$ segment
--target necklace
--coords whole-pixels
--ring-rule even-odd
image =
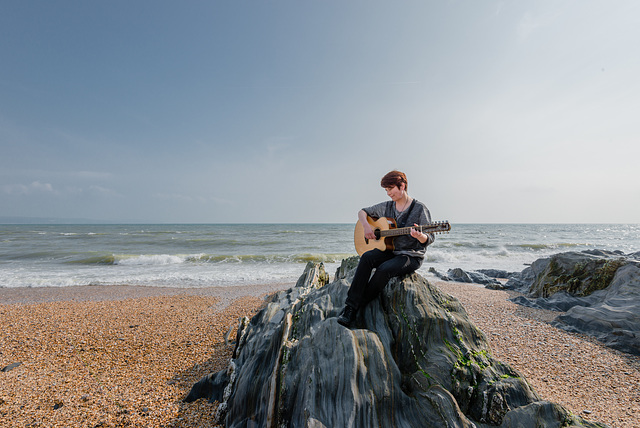
[[[402,208],[403,209],[399,209],[397,205],[396,203],[396,210],[400,213],[404,212],[410,200],[410,199],[407,194],[405,202]]]

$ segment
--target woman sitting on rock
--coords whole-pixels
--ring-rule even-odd
[[[381,250],[377,248],[367,251],[362,254],[346,299],[345,306],[338,318],[338,323],[349,328],[355,319],[357,311],[365,306],[379,295],[388,282],[390,278],[411,273],[418,269],[422,264],[427,246],[434,242],[434,234],[423,234],[417,227],[432,222],[430,212],[424,204],[410,197],[407,192],[408,183],[406,175],[399,171],[391,171],[382,178],[381,185],[386,191],[391,200],[377,204],[359,211],[358,219],[362,226],[365,239],[376,240],[376,235],[367,217],[378,218],[384,217],[394,219],[398,228],[412,225],[416,227],[411,229],[410,234],[395,237],[393,243],[393,249]],[[375,274],[370,275],[375,268]]]

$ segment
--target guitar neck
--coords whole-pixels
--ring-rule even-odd
[[[447,230],[449,230],[443,227],[443,223],[434,223],[430,224],[422,225],[415,227],[406,227],[391,229],[380,231],[380,237],[386,237],[406,235],[410,234],[411,229],[417,229],[421,232],[425,233],[429,233]]]

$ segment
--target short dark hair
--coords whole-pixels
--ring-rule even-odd
[[[408,187],[408,183],[406,175],[402,172],[395,170],[386,174],[381,180],[381,185],[383,188],[396,187],[400,188],[400,185],[404,182],[406,191]]]

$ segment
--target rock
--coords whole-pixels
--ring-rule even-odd
[[[498,288],[502,288],[502,284],[495,279],[479,272],[470,271],[466,271],[460,268],[449,269],[446,274],[443,274],[431,267],[428,272],[435,274],[440,279],[446,281],[450,281],[488,285]]]
[[[335,276],[335,280],[347,278],[349,276],[353,276],[354,273],[359,261],[359,256],[354,256],[349,258],[341,260],[341,266],[337,270]]]
[[[553,325],[568,331],[587,334],[596,338],[608,346],[630,354],[640,355],[640,267],[634,264],[628,264],[618,269],[611,283],[607,289],[593,293],[590,305],[581,306],[577,305],[571,308],[564,314],[557,317],[552,324]]]
[[[538,309],[552,310],[554,311],[565,312],[577,305],[585,305],[585,300],[573,296],[566,292],[562,291],[555,294],[547,298],[542,297],[538,298],[529,298],[524,296],[520,296],[509,299],[514,302],[521,305]]]
[[[545,270],[538,275],[528,291],[534,297],[547,297],[560,291],[565,291],[573,296],[582,297],[588,296],[594,292],[608,287],[617,269],[628,262],[622,257],[611,257],[605,254],[590,252],[569,252],[557,254],[549,258]]]
[[[499,282],[493,282],[485,284],[485,288],[495,290],[505,290],[505,287],[503,283]]]
[[[514,272],[508,272],[504,270],[492,269],[480,269],[476,271],[492,278],[507,279],[511,276],[515,274]]]
[[[442,293],[417,273],[392,280],[378,298],[358,313],[354,328],[348,329],[338,325],[336,318],[343,306],[355,265],[346,261],[338,270],[335,280],[325,285],[317,279],[324,277],[322,265],[308,264],[296,287],[277,293],[252,320],[244,318],[238,328],[235,349],[228,369],[207,375],[195,384],[185,400],[189,402],[202,398],[219,401],[218,418],[227,427],[261,426],[338,427],[399,426],[406,427],[460,427],[515,426],[508,423],[525,418],[534,426],[601,426],[573,417],[560,406],[543,402],[519,373],[491,356],[486,338],[470,321],[464,309],[456,299]]]
[[[7,365],[0,370],[2,372],[7,372],[14,369],[22,364],[22,362],[18,362]]]
[[[444,281],[451,281],[451,278],[449,277],[445,274],[443,274],[432,267],[430,267],[428,271],[429,272],[433,274],[440,279]]]
[[[507,414],[504,419],[502,427],[534,427],[547,426],[560,427],[587,426],[581,418],[573,415],[561,406],[557,404],[545,401],[540,401],[515,409]],[[562,424],[544,425],[539,425],[539,420],[563,421]]]
[[[512,276],[505,286],[527,294],[513,299],[515,303],[532,307],[566,312],[555,319],[553,325],[568,331],[585,334],[595,337],[606,345],[625,352],[640,355],[640,263],[633,257],[626,256],[618,251],[589,250],[582,252],[568,252],[537,260],[519,275]]]

